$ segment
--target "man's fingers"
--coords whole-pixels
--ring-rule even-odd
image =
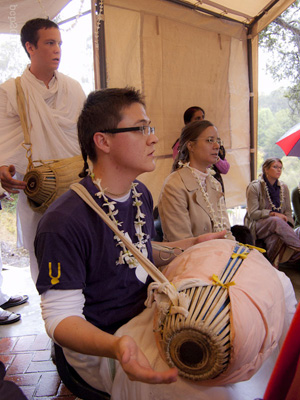
[[[16,172],[14,165],[10,165],[8,168],[8,170],[12,177],[13,176],[14,176]]]
[[[132,360],[130,363],[123,365],[124,370],[128,376],[131,381],[138,381],[151,384],[166,384],[175,382],[177,380],[178,372],[176,368],[168,369],[167,371],[159,372],[155,371],[150,367],[144,367],[139,364],[136,360]]]
[[[162,372],[158,372],[153,370],[149,362],[145,356],[131,339],[123,337],[123,342],[126,346],[125,350],[122,355],[121,360],[121,364],[124,371],[127,375],[130,380],[135,381],[140,381],[146,383],[154,384],[165,383],[171,383],[176,381],[178,374],[177,368],[172,368]]]

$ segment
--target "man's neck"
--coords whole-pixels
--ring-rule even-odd
[[[130,177],[125,174],[119,173],[115,173],[112,168],[98,167],[94,165],[94,172],[95,179],[101,179],[101,185],[103,189],[117,197],[125,196],[124,195],[129,192],[132,183],[135,177]]]
[[[49,88],[49,84],[54,75],[54,71],[40,71],[32,66],[30,66],[29,70],[36,78],[44,83],[47,88]]]

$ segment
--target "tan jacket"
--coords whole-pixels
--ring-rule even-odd
[[[268,218],[271,210],[271,206],[267,198],[265,188],[266,182],[262,179],[251,181],[246,190],[247,206],[247,213],[244,221],[245,225],[249,227],[254,239],[256,238],[256,221],[260,219]],[[289,223],[294,227],[294,222],[292,214],[289,189],[288,189],[287,185],[280,181],[283,189],[284,201],[282,206],[281,213],[287,217]]]
[[[184,167],[174,172],[168,176],[164,183],[158,204],[159,215],[160,215],[165,241],[173,241],[186,238],[193,237],[213,231],[212,222],[209,215],[207,205],[205,202],[197,181],[188,168]],[[215,185],[216,189],[212,186],[209,178],[206,181],[209,199],[215,212],[217,213],[218,207],[224,210],[222,214],[224,223],[229,232],[228,238],[234,239],[230,231],[230,225],[228,215],[226,211],[225,202],[220,183],[215,180]]]

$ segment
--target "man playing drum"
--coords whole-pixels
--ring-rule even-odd
[[[63,348],[68,361],[90,386],[110,393],[112,399],[151,399],[151,387],[171,387],[174,385],[149,385],[158,384],[178,383],[177,370],[166,366],[158,371],[154,370],[144,354],[144,348],[140,348],[129,334],[118,334],[117,330],[141,313],[147,296],[147,287],[151,280],[144,270],[106,224],[74,191],[70,190],[52,204],[41,219],[37,231],[35,247],[39,268],[37,288],[41,295],[42,313],[49,336]],[[155,235],[152,214],[153,204],[150,192],[136,177],[142,173],[153,171],[155,167],[154,158],[155,145],[158,140],[147,116],[143,99],[138,91],[130,88],[120,89],[107,89],[90,93],[78,121],[78,131],[79,141],[85,163],[83,172],[84,178],[80,183],[90,194],[107,215],[144,255],[157,266],[163,265],[165,257],[152,249],[151,238]],[[222,239],[227,231],[222,231],[167,244],[172,248],[184,249],[210,239]],[[198,387],[199,397],[203,389]],[[206,388],[204,393],[208,393],[211,388]],[[216,398],[231,398],[224,395]],[[176,391],[175,385],[170,393]],[[222,393],[218,387],[217,393]]]

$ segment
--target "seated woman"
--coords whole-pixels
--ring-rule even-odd
[[[300,239],[293,229],[294,224],[291,207],[289,190],[286,184],[279,180],[282,172],[283,165],[281,160],[277,158],[269,158],[263,163],[262,170],[262,176],[257,180],[252,181],[249,185],[246,192],[247,202],[247,213],[245,217],[245,225],[249,227],[254,238],[263,240],[266,246],[267,256],[270,262],[277,268],[280,262],[293,262],[300,259]]]
[[[299,228],[298,231],[300,228],[300,182],[297,187],[293,189],[291,198],[293,206],[295,222],[295,228]]]
[[[216,162],[220,146],[222,142],[218,135],[217,130],[211,122],[205,120],[192,122],[184,127],[181,134],[179,148],[179,152],[173,166],[173,172],[165,181],[159,198],[158,207],[165,241],[171,241],[186,238],[204,233],[221,231],[227,229],[227,238],[235,239],[231,233],[229,220],[226,209],[224,195],[220,184],[213,176],[210,169],[207,168],[212,164]]]
[[[202,107],[194,106],[190,107],[184,112],[183,117],[184,125],[191,123],[189,122],[199,121],[203,121],[205,118],[205,112]],[[173,153],[173,161],[177,157],[179,144],[179,138],[178,137],[172,147]]]
[[[222,191],[224,192],[224,186],[223,179],[221,174],[226,174],[229,170],[230,166],[229,162],[225,159],[226,154],[225,149],[223,145],[221,145],[219,151],[219,156],[215,163],[211,167],[215,173],[214,177],[220,182],[222,187]],[[185,112],[183,117],[185,126],[186,125],[191,122],[197,121],[201,121],[205,119],[205,112],[202,107],[194,106],[188,108]],[[180,137],[175,142],[172,147],[173,154],[174,161],[178,153],[179,141]]]

